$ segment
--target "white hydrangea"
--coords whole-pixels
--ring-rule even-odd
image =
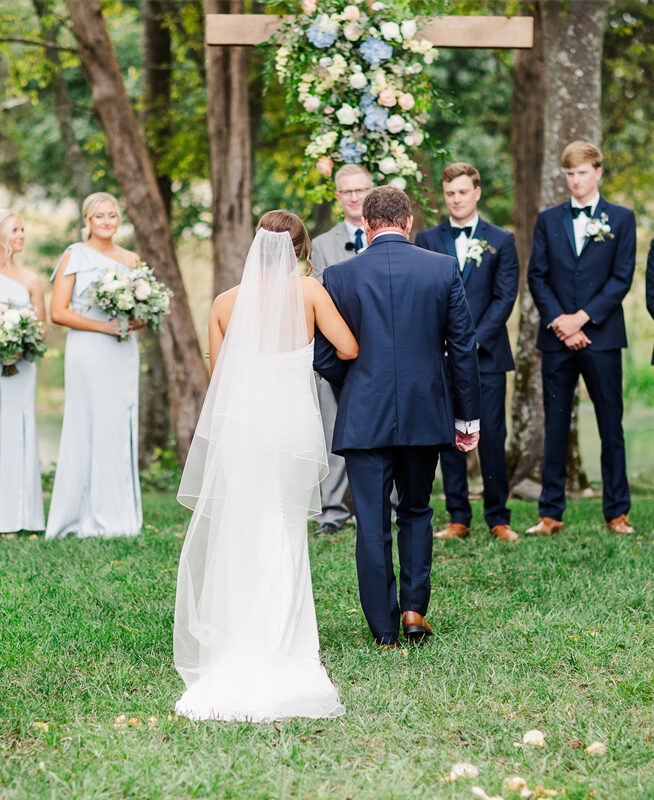
[[[413,20],[404,20],[401,25],[401,35],[404,40],[408,40],[414,38],[417,32],[417,23]]]
[[[382,37],[389,41],[401,41],[402,37],[400,31],[400,26],[395,22],[389,21],[381,24],[380,29]]]
[[[380,171],[385,175],[391,174],[399,172],[399,168],[396,160],[391,156],[389,156],[384,158],[380,161],[378,166]]]
[[[405,121],[401,115],[397,114],[393,114],[388,118],[387,123],[387,128],[390,133],[394,134],[404,130],[405,126]]]
[[[305,150],[306,155],[312,157],[317,157],[331,150],[335,143],[338,137],[338,133],[335,131],[330,131],[320,135],[308,144]]]
[[[367,84],[367,79],[364,73],[360,72],[356,72],[350,75],[349,84],[351,88],[356,89],[363,89]]]
[[[344,104],[336,111],[336,115],[339,121],[342,125],[351,125],[355,123],[359,116],[359,110],[348,104]]]

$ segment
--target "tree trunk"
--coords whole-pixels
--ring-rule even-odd
[[[516,243],[520,266],[520,285],[519,294],[520,316],[512,410],[512,432],[507,453],[507,466],[510,482],[513,487],[524,479],[539,480],[543,448],[543,412],[540,353],[535,346],[539,317],[526,281],[527,268],[532,244],[533,231],[540,203],[540,167],[543,158],[544,90],[544,75],[541,3],[536,2],[528,11],[534,18],[534,44],[532,49],[518,51],[514,73],[511,109],[511,139],[512,167],[515,190],[514,212]]]
[[[73,108],[63,78],[61,68],[61,52],[53,47],[46,49],[45,54],[52,68],[51,81],[54,103],[54,113],[57,121],[69,171],[77,205],[80,212],[80,235],[82,226],[81,215],[82,202],[92,191],[92,183],[86,158],[81,146],[76,137],[73,125]],[[52,13],[52,8],[43,0],[31,0],[38,18],[41,34],[44,40],[55,44],[61,23]]]
[[[169,0],[143,0],[141,7],[141,16],[143,28],[143,100],[142,119],[146,133],[146,139],[162,200],[169,220],[171,216],[172,194],[172,180],[160,166],[171,131],[171,80],[172,58],[171,34],[164,17],[169,8]],[[156,448],[166,449],[170,433],[169,390],[162,349],[157,335],[145,328],[140,335],[140,341],[142,366],[140,378],[139,441],[139,458],[141,465],[147,463]]]
[[[252,239],[252,166],[248,90],[248,71],[249,55],[247,47],[219,47],[206,45],[208,109],[208,122],[212,186],[214,293],[218,294],[240,282],[244,262]],[[242,13],[244,8],[243,0],[204,0],[205,13]]]
[[[171,314],[164,321],[161,339],[170,388],[171,413],[180,458],[184,458],[191,440],[208,383],[207,371],[201,355],[176,257],[171,231],[151,163],[133,110],[126,93],[112,44],[109,38],[98,0],[65,0],[72,20],[72,29],[79,46],[82,64],[90,88],[93,107],[107,138],[108,152],[125,200],[129,216],[134,225],[139,252],[146,261],[157,269],[159,276],[175,293]]]
[[[545,109],[544,150],[541,197],[541,207],[547,207],[564,201],[570,195],[560,165],[561,152],[569,142],[578,139],[585,139],[599,146],[601,142],[601,68],[603,37],[612,0],[586,0],[582,2],[549,1],[543,4],[543,29],[545,60],[545,80],[547,88]],[[575,490],[585,488],[589,482],[582,468],[578,437],[578,394],[575,401],[568,453],[568,489]]]

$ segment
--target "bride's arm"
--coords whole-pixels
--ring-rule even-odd
[[[81,330],[97,332],[113,335],[118,335],[118,323],[116,319],[109,321],[103,321],[90,319],[69,309],[75,281],[75,275],[64,275],[65,270],[70,254],[66,254],[63,258],[55,276],[51,304],[51,318],[54,323],[65,325],[70,328]]]
[[[210,373],[212,375],[224,338],[220,325],[221,296],[217,296],[213,302],[209,318],[209,344],[210,366]]]
[[[358,343],[340,314],[328,292],[318,281],[308,278],[314,310],[316,323],[321,332],[334,345],[337,357],[343,360],[352,360],[358,357],[359,348]]]

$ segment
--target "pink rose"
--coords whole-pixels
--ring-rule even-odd
[[[330,115],[334,113],[335,112],[335,108],[331,106],[328,106],[324,108],[324,114],[326,115]]]
[[[402,109],[406,111],[411,109],[415,104],[415,99],[411,93],[402,93],[398,99],[399,104]]]
[[[309,15],[315,13],[317,6],[316,0],[302,0],[302,7],[303,13]]]
[[[343,10],[343,15],[345,19],[352,22],[357,21],[360,17],[360,11],[356,5],[347,5]]]
[[[333,167],[333,161],[330,157],[326,156],[321,156],[316,163],[316,167],[319,173],[325,177],[330,177],[332,173]]]
[[[144,301],[150,296],[151,292],[151,287],[147,281],[140,279],[135,282],[134,289],[134,297],[139,301]]]
[[[384,89],[379,95],[377,101],[379,105],[387,107],[391,107],[397,104],[397,99],[395,93],[392,89]]]

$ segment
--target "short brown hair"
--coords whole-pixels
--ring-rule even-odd
[[[575,140],[566,146],[561,157],[561,164],[564,169],[571,169],[579,166],[584,163],[590,163],[596,169],[602,166],[602,154],[599,148],[591,143],[584,140]]]
[[[405,228],[412,214],[410,202],[408,196],[398,188],[386,185],[373,189],[364,199],[362,207],[362,216],[373,231],[383,227],[394,227]]]
[[[372,186],[372,177],[369,171],[363,166],[356,164],[345,164],[339,168],[334,177],[334,182],[336,187],[336,191],[339,191],[339,182],[341,178],[353,175],[363,175]]]
[[[265,213],[258,222],[257,230],[262,229],[274,232],[288,232],[291,237],[296,256],[299,260],[304,252],[308,272],[311,274],[312,270],[310,259],[311,245],[311,241],[304,224],[300,217],[292,212],[281,209],[277,209]]]
[[[470,177],[475,188],[480,187],[480,175],[477,169],[471,164],[464,162],[455,162],[446,166],[441,175],[441,187],[444,183],[448,183],[463,175]]]

